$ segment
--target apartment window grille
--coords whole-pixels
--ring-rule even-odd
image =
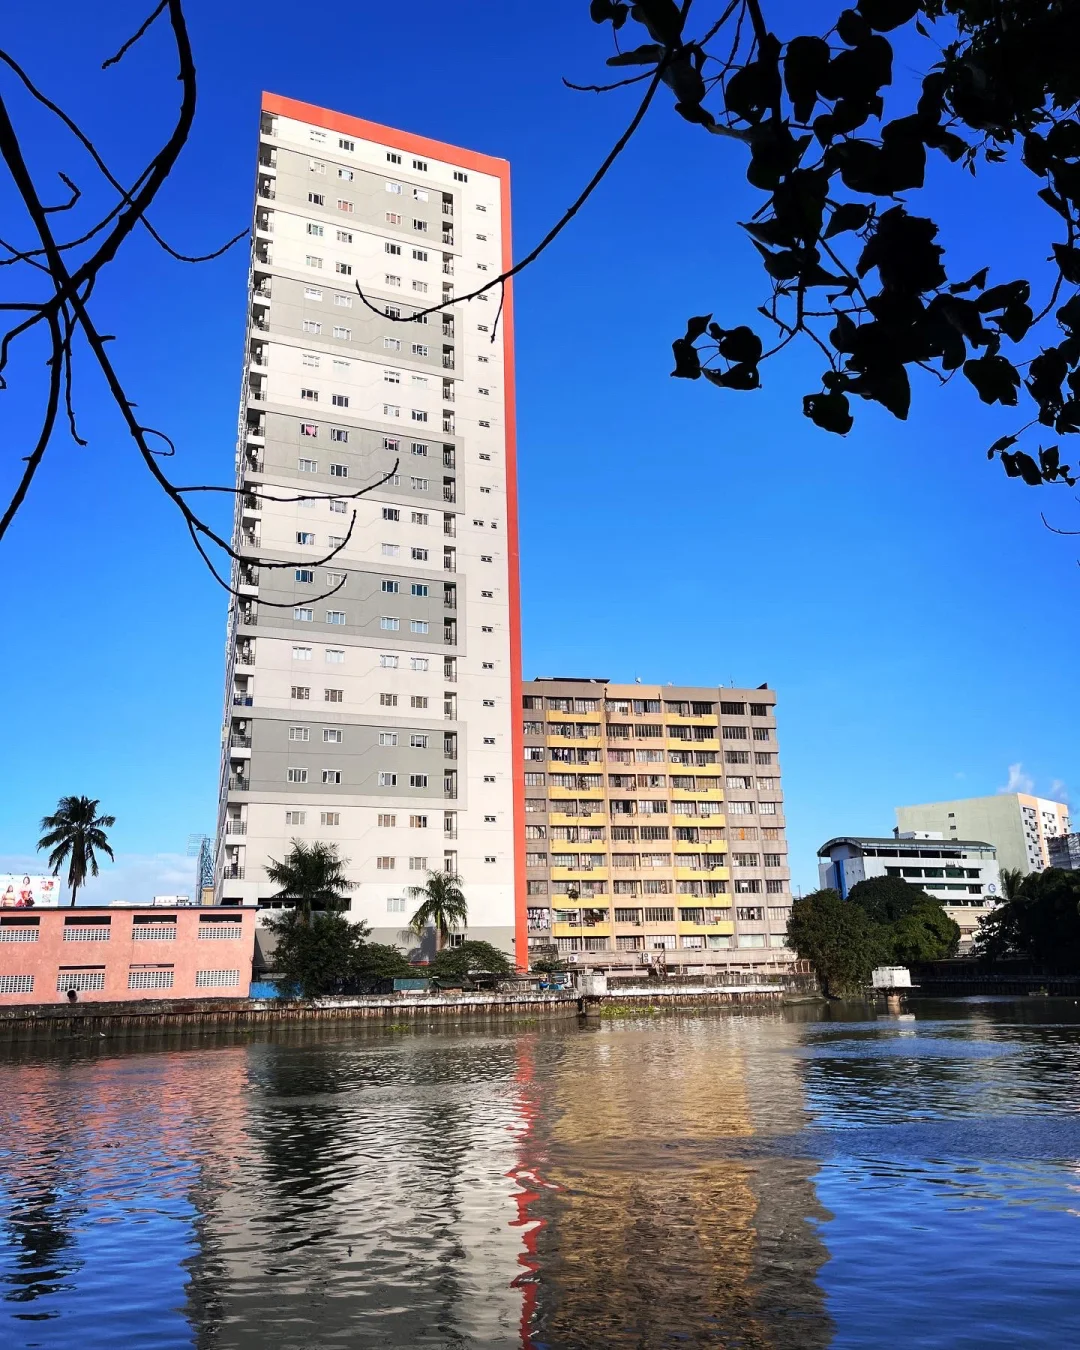
[[[235,987],[240,984],[240,971],[236,969],[216,969],[212,970],[196,970],[195,985],[198,988],[212,988]]]
[[[56,992],[67,992],[71,990],[82,992],[104,991],[105,986],[105,969],[95,970],[66,970],[61,969],[57,977]]]
[[[174,972],[172,968],[163,969],[157,968],[150,969],[130,969],[128,975],[128,988],[133,990],[144,989],[165,989],[173,987],[174,977]]]
[[[34,989],[34,975],[4,974],[0,976],[0,994],[25,994],[32,993]]]

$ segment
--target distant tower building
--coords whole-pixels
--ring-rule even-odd
[[[507,162],[270,94],[262,104],[238,452],[234,542],[245,559],[233,572],[241,596],[230,605],[217,858],[217,893],[223,903],[268,902],[266,863],[284,857],[293,839],[337,844],[355,884],[350,912],[384,942],[408,942],[409,887],[435,868],[460,871],[469,905],[468,933],[525,959],[524,875],[518,886],[516,841],[523,833],[511,287],[407,321],[498,276],[511,259]]]
[[[1066,870],[1080,870],[1080,833],[1070,833],[1053,838],[1048,841],[1048,848],[1051,867]]]
[[[939,831],[945,839],[972,839],[988,841],[996,846],[998,864],[1002,869],[1019,870],[1025,874],[1050,867],[1049,840],[1069,832],[1069,808],[1062,803],[1025,794],[1003,793],[990,796],[895,808],[900,831]]]

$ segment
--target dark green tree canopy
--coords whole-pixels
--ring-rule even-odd
[[[1080,969],[1080,873],[1054,868],[1025,876],[1017,891],[982,920],[974,944],[975,954],[986,961],[1007,957],[1025,957],[1051,968],[1073,971]]]
[[[328,910],[302,911],[297,907],[269,920],[266,925],[277,940],[273,955],[273,970],[280,978],[283,993],[309,999],[336,992],[344,985],[361,975],[368,930],[365,924],[351,922],[341,913]]]
[[[794,900],[788,924],[788,941],[801,958],[812,963],[825,992],[832,997],[856,997],[870,982],[872,970],[884,961],[885,945],[883,928],[870,919],[863,907],[843,901],[836,890],[823,889]]]
[[[735,142],[762,203],[743,227],[763,269],[765,338],[741,318],[693,317],[674,345],[675,375],[745,392],[761,386],[761,364],[796,338],[815,344],[823,359],[821,386],[803,398],[803,412],[819,427],[843,435],[853,426],[853,398],[877,402],[901,419],[908,417],[914,374],[945,384],[959,372],[983,402],[1007,410],[1004,433],[987,452],[1028,484],[1074,480],[1056,441],[1080,430],[1080,65],[1080,0],[858,0],[811,33],[778,33],[768,0],[714,0],[707,14],[697,5],[666,0],[590,0],[591,19],[612,25],[618,49],[608,65],[641,72],[595,90],[648,82],[631,133],[662,83],[672,92],[675,111],[722,147]],[[952,274],[937,223],[917,206],[931,156],[967,175],[1017,159],[1031,175],[1031,194],[1045,206],[1046,244],[1022,264],[1027,275],[990,278],[987,266],[966,277]],[[918,88],[908,87],[907,70],[922,74]]]
[[[458,945],[441,950],[427,969],[428,973],[442,979],[469,979],[474,976],[484,975],[505,976],[512,974],[513,966],[505,953],[485,941],[471,940]]]
[[[920,900],[939,905],[925,890],[898,877],[883,876],[864,879],[852,887],[848,897],[850,902],[861,906],[872,920],[881,923],[892,923],[908,915]]]

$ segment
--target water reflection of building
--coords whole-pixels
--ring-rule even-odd
[[[765,1020],[686,1016],[665,1023],[604,1025],[596,1033],[537,1047],[546,1060],[535,1076],[543,1082],[531,1131],[523,1144],[525,1171],[539,1178],[530,1212],[541,1224],[535,1235],[525,1346],[653,1346],[678,1341],[805,1350],[829,1344],[832,1332],[815,1276],[826,1255],[811,1223],[819,1213],[811,1180],[813,1163],[785,1155],[784,1137],[801,1129],[804,1114],[799,1063],[786,1051],[794,1042],[794,1028]]]

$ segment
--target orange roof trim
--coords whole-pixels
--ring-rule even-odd
[[[264,91],[262,95],[262,110],[319,126],[340,133],[368,140],[413,154],[424,156],[504,179],[509,175],[509,161],[424,137]]]

